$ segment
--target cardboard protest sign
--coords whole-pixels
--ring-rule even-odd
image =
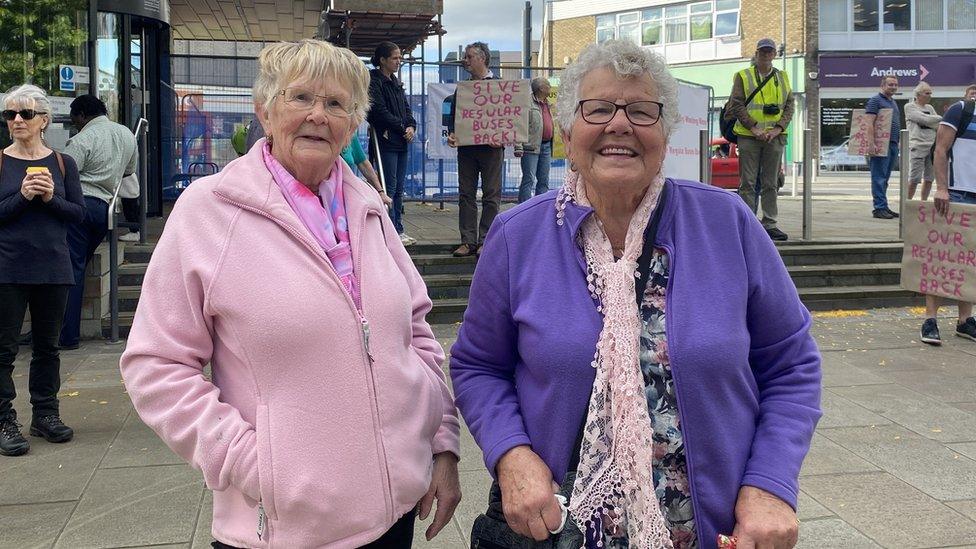
[[[907,290],[970,302],[976,301],[976,205],[969,205],[952,203],[946,216],[938,214],[932,202],[908,201],[903,212],[905,233],[901,278],[901,286]]]
[[[459,146],[476,145],[502,145],[528,141],[528,119],[531,102],[531,88],[528,80],[476,80],[458,82],[455,115],[455,133]]]
[[[890,140],[893,111],[891,108],[882,108],[876,116],[868,115],[864,109],[856,109],[852,110],[851,132],[848,144],[848,154],[858,156],[888,156],[888,144]],[[868,131],[873,121],[874,127],[875,145],[882,154],[874,155],[871,151],[871,145],[868,139]]]

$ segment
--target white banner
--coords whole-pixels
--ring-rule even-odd
[[[699,143],[699,130],[708,128],[709,93],[707,88],[701,88],[679,83],[679,103],[678,108],[681,115],[681,122],[672,134],[664,164],[664,175],[668,177],[692,180],[701,180],[699,161],[700,148]],[[666,104],[665,109],[670,108]]]
[[[427,89],[427,107],[426,112],[427,118],[425,122],[427,131],[426,157],[433,159],[456,159],[457,151],[447,145],[447,126],[443,123],[450,112],[449,105],[445,103],[445,99],[453,94],[456,86],[454,83],[429,83]]]

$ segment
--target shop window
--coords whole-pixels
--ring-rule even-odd
[[[884,8],[884,31],[911,31],[911,13],[910,0],[883,0]]]
[[[691,40],[703,40],[712,38],[712,26],[713,22],[712,3],[708,2],[695,3],[689,5],[690,17],[690,30]]]
[[[943,0],[914,0],[915,7],[916,30],[943,30]]]
[[[854,31],[879,31],[878,0],[852,0],[853,4],[853,25]]]
[[[682,5],[678,6],[669,6],[665,8],[666,26],[666,39],[667,43],[677,43],[687,41],[687,24],[688,20],[687,13],[687,5]]]
[[[844,32],[848,31],[848,0],[820,0],[819,4],[820,30],[824,32]]]
[[[643,10],[642,15],[642,45],[647,46],[660,45],[663,41],[662,33],[663,27],[663,10],[659,8]]]
[[[948,9],[947,17],[949,30],[973,30],[976,26],[976,0],[948,0]]]
[[[735,36],[739,35],[739,15],[740,5],[739,0],[716,0],[715,5],[715,16],[714,37]]]

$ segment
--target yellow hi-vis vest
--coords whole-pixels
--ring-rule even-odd
[[[786,102],[791,90],[787,75],[783,72],[774,68],[774,75],[746,106],[750,116],[757,122],[757,127],[761,129],[772,128],[781,119]],[[755,65],[737,72],[743,84],[745,99],[751,94],[762,81]],[[752,132],[737,120],[733,127],[734,134],[752,137]],[[774,115],[763,114],[763,105],[779,105],[779,113]],[[782,134],[786,134],[785,127]]]

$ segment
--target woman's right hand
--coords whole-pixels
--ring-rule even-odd
[[[496,466],[497,478],[502,495],[503,511],[509,526],[516,533],[540,541],[548,539],[551,531],[559,528],[562,518],[561,509],[554,495],[560,488],[553,480],[551,471],[538,455],[525,445],[513,448],[504,454]]]
[[[31,200],[40,193],[35,187],[33,175],[29,174],[24,177],[20,191],[22,195],[26,200]]]

